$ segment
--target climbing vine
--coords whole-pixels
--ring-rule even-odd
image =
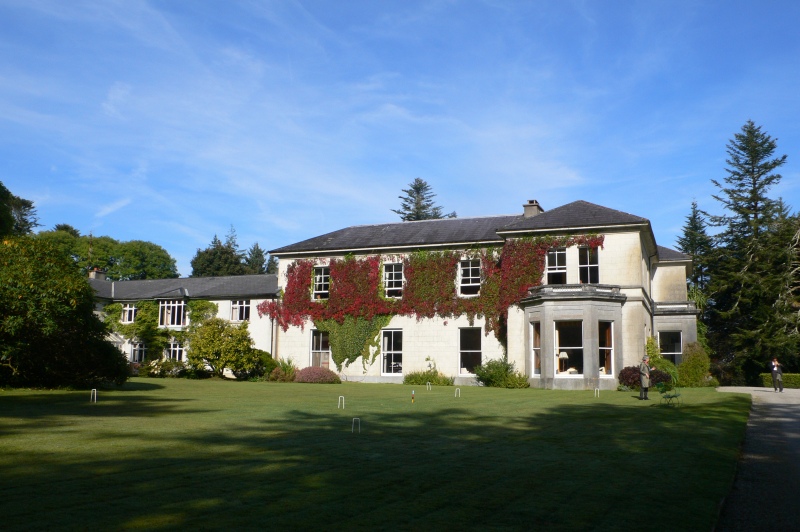
[[[378,336],[394,315],[412,316],[419,320],[437,317],[447,319],[465,315],[471,324],[476,318],[484,318],[486,334],[492,331],[501,344],[506,345],[508,309],[526,297],[530,288],[540,285],[544,271],[547,251],[555,247],[585,246],[595,248],[603,246],[603,235],[580,235],[561,237],[520,238],[506,241],[503,246],[461,251],[416,251],[402,258],[405,282],[401,299],[384,298],[381,269],[386,257],[375,255],[358,258],[352,256],[329,260],[330,276],[329,300],[311,300],[314,267],[325,262],[299,259],[288,267],[286,289],[279,300],[262,302],[258,307],[259,314],[272,317],[285,332],[291,325],[302,328],[309,319],[320,330],[328,332],[332,355],[338,367],[346,366],[362,355],[365,367],[373,362],[379,351]],[[457,283],[459,261],[464,259],[481,260],[481,292],[474,297],[459,297]]]

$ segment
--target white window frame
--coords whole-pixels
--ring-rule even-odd
[[[402,262],[388,262],[383,264],[383,283],[385,296],[391,298],[401,298],[403,293],[404,283],[404,270]]]
[[[547,285],[556,285],[567,284],[567,255],[565,247],[560,247],[558,248],[552,248],[547,251],[546,260],[546,269],[545,274]],[[563,282],[551,282],[551,276],[563,276]]]
[[[615,322],[607,320],[599,320],[598,325],[598,357],[599,377],[614,378],[615,373],[614,362],[614,334]],[[605,347],[601,347],[602,337],[601,324],[608,324],[609,328],[609,341],[610,345]]]
[[[173,339],[167,345],[165,349],[165,358],[173,360],[184,361],[184,347],[182,343],[178,342]]]
[[[541,376],[541,322],[530,322],[531,340],[531,372],[533,376]]]
[[[311,339],[309,365],[323,367],[330,369],[331,353],[329,339],[329,335],[327,332],[315,329],[312,329],[311,334]],[[315,356],[317,359],[315,362]]]
[[[583,339],[584,327],[583,320],[558,320],[553,323],[553,330],[555,342],[555,378],[583,378],[585,372],[584,361],[585,348]],[[561,336],[558,325],[567,323],[581,323],[580,339],[581,345],[564,345],[561,340]],[[578,356],[574,351],[580,351],[581,372],[569,372],[573,358]],[[562,352],[567,354],[566,362],[560,356]]]
[[[579,255],[579,277],[582,284],[599,284],[599,248],[595,247],[581,247],[578,249]]]
[[[182,327],[188,324],[185,301],[178,299],[174,299],[170,300],[159,300],[159,326],[166,327]]]
[[[464,363],[463,355],[473,355],[477,352],[480,363],[472,365],[478,365],[482,364],[483,358],[482,353],[483,343],[482,339],[483,333],[481,328],[471,327],[465,327],[463,328],[459,328],[459,356],[458,360],[459,364],[459,375],[474,375],[474,373],[469,370]],[[466,349],[463,345],[463,331],[477,331],[477,336],[480,347],[479,349]]]
[[[403,374],[402,365],[402,353],[403,331],[400,329],[384,329],[381,333],[381,346],[382,362],[381,369],[382,375],[390,376]]]
[[[313,270],[313,276],[312,299],[317,300],[326,300],[329,298],[330,288],[330,266],[316,266]]]
[[[147,348],[144,342],[131,342],[130,361],[136,363],[143,363],[146,359],[146,354]]]
[[[658,330],[658,342],[662,357],[666,358],[676,364],[682,360],[683,348],[683,334],[681,330]],[[677,334],[679,339],[679,344],[680,348],[678,352],[668,351],[664,351],[662,344],[662,334]]]
[[[250,300],[233,300],[231,303],[231,316],[230,320],[233,322],[241,322],[250,321]]]
[[[133,323],[137,314],[138,310],[134,303],[127,303],[123,305],[122,310],[122,314],[120,319],[120,323]]]
[[[460,297],[476,297],[480,295],[481,282],[482,278],[482,267],[480,259],[464,259],[459,262],[458,269],[458,292]]]

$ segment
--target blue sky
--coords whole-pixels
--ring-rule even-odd
[[[400,191],[418,176],[433,186],[438,204],[462,217],[521,213],[524,201],[536,198],[546,210],[580,199],[650,218],[658,243],[673,248],[694,199],[702,209],[719,212],[711,179],[723,180],[727,143],[749,118],[778,140],[778,154],[788,154],[781,185],[771,193],[800,209],[800,31],[800,3],[789,1],[384,1],[96,1],[0,0],[0,180],[15,194],[34,201],[44,230],[65,222],[85,233],[156,242],[174,256],[184,277],[196,250],[235,227],[240,246],[271,249],[351,225],[397,221]]]

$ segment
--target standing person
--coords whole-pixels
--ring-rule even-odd
[[[649,356],[645,354],[639,367],[640,377],[640,400],[649,400],[648,395],[648,391],[650,384],[650,373],[651,369],[649,365]]]
[[[773,386],[776,392],[781,391],[779,392],[783,392],[782,374],[782,370],[781,365],[778,361],[777,358],[773,358],[770,364]]]

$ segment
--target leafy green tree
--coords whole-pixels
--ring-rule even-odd
[[[14,195],[0,181],[0,236],[8,234],[21,235],[30,234],[35,227],[39,226],[36,210],[32,201],[24,199]]]
[[[115,252],[115,260],[113,265],[109,267],[107,274],[109,279],[116,280],[152,279],[178,278],[176,262],[163,247],[151,242],[136,240],[118,243]]]
[[[189,362],[196,367],[208,367],[213,375],[222,377],[226,367],[236,373],[240,372],[247,373],[255,370],[261,363],[259,353],[253,349],[253,342],[250,336],[246,322],[236,325],[223,319],[214,317],[207,320],[193,330],[189,336],[188,341],[189,347],[187,353]]]
[[[65,224],[56,224],[52,231],[63,231],[68,233],[77,238],[81,236],[80,231],[74,227],[68,224]]]
[[[786,162],[786,155],[775,157],[778,142],[749,120],[727,145],[728,159],[724,184],[712,179],[720,192],[713,196],[724,208],[724,214],[710,217],[710,223],[722,229],[715,237],[715,246],[709,261],[708,323],[710,344],[723,364],[732,365],[736,380],[754,382],[770,357],[777,356],[788,365],[796,365],[796,320],[787,306],[790,300],[791,273],[794,251],[791,241],[797,223],[782,201],[770,198],[768,191],[780,182],[782,176],[775,171]]]
[[[127,379],[128,371],[126,359],[106,338],[107,326],[94,315],[94,293],[86,278],[73,261],[48,242],[30,237],[13,237],[0,241],[0,384],[15,386],[89,386],[108,382],[123,383]]]
[[[456,218],[456,213],[452,212],[445,215],[441,206],[436,206],[433,199],[435,196],[429,184],[420,178],[417,178],[410,184],[408,189],[403,189],[404,195],[398,197],[401,201],[401,207],[397,210],[392,209],[392,212],[399,214],[403,221],[410,221],[434,219],[449,218]]]
[[[195,257],[191,260],[192,272],[191,277],[208,277],[223,276],[244,275],[248,273],[243,254],[238,248],[235,232],[232,228],[224,244],[215,235],[210,246],[203,250],[198,249]]]
[[[15,218],[14,218],[12,202],[14,196],[0,181],[0,236],[5,236],[13,233]]]

